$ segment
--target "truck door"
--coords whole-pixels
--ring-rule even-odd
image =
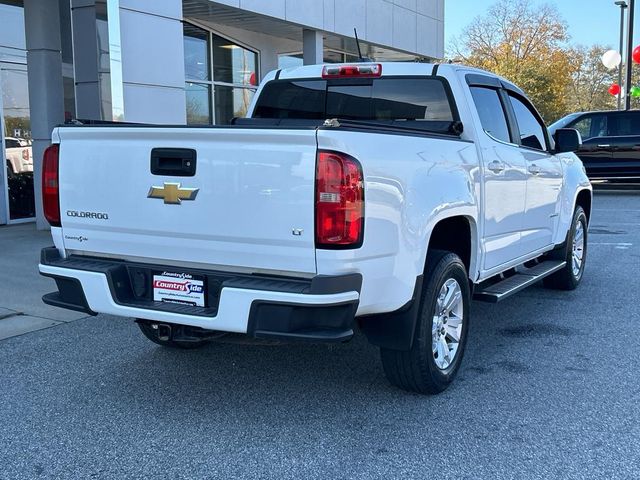
[[[590,178],[597,178],[606,176],[605,173],[610,166],[612,159],[612,139],[608,137],[608,128],[607,115],[603,114],[590,114],[579,118],[567,126],[567,128],[574,128],[580,132],[583,140],[583,142],[577,154],[581,159]]]
[[[478,140],[481,149],[483,193],[483,215],[484,232],[482,240],[484,253],[484,271],[490,270],[523,255],[521,240],[522,214],[525,208],[527,175],[525,159],[519,151],[519,147],[513,143],[507,121],[504,107],[498,89],[487,86],[471,86],[470,89],[484,132],[480,132]]]
[[[526,206],[521,239],[522,245],[526,253],[531,253],[552,244],[560,209],[559,201],[563,178],[561,162],[555,155],[551,154],[546,127],[530,102],[525,98],[510,91],[507,96],[514,126],[517,130],[520,144],[519,150],[526,164],[527,176]]]
[[[611,157],[609,168],[602,172],[609,178],[640,178],[640,112],[632,111],[628,112],[624,112],[609,114],[609,138],[607,139],[610,146],[612,159]]]

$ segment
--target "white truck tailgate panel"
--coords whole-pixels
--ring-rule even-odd
[[[315,130],[277,130],[210,128],[131,127],[61,128],[57,131],[62,141],[60,156],[60,199],[65,248],[89,253],[193,263],[282,272],[316,273],[314,242],[314,188],[316,149]],[[188,148],[197,150],[196,176],[189,177],[152,175],[150,167],[151,148]],[[162,187],[165,182],[179,183],[181,188],[196,188],[200,190],[194,201],[183,201],[179,204],[165,204],[162,199],[147,198],[151,187]],[[77,216],[74,212],[107,213],[108,219]]]

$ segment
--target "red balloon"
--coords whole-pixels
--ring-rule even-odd
[[[609,87],[608,91],[611,95],[615,96],[619,95],[621,91],[621,87],[617,84],[613,84]]]
[[[632,55],[633,61],[636,63],[640,63],[640,46],[638,46],[633,50]]]

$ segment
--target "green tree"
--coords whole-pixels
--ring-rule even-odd
[[[453,52],[458,60],[466,64],[491,71],[506,78],[521,87],[535,104],[546,121],[550,123],[564,115],[569,109],[567,98],[567,86],[571,83],[572,65],[569,51],[566,46],[568,39],[567,26],[554,6],[547,4],[534,6],[530,0],[521,0],[517,2],[506,0],[499,0],[482,16],[475,18],[453,45]]]
[[[31,130],[30,121],[29,117],[23,117],[5,116],[5,135],[9,137],[13,137],[15,135],[14,131],[19,130],[22,138],[31,138]]]

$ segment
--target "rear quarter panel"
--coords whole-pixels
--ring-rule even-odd
[[[453,139],[405,135],[326,130],[318,131],[318,149],[345,152],[362,163],[365,185],[365,233],[362,247],[354,250],[316,250],[318,274],[363,273],[363,284],[358,315],[395,311],[411,300],[417,276],[423,274],[430,235],[436,223],[445,218],[461,215],[469,218],[474,226],[478,213],[478,160],[474,143]]]

